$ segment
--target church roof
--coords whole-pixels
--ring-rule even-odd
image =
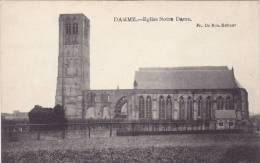
[[[227,66],[201,66],[197,67],[184,67],[162,68],[141,68],[135,72],[135,80],[138,86],[136,87],[139,89],[224,89],[237,88],[238,86],[235,79],[233,69],[229,70]]]

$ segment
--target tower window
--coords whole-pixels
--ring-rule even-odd
[[[66,34],[71,34],[71,24],[67,23],[65,26]]]
[[[79,24],[75,23],[73,25],[73,34],[78,34],[78,25]]]

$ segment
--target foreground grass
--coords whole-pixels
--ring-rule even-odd
[[[69,163],[102,162],[155,162],[153,163],[162,162],[187,163],[259,163],[260,161],[259,155],[260,151],[259,146],[231,146],[233,147],[222,146],[186,147],[182,146],[183,147],[157,147],[135,148],[124,148],[118,149],[114,148],[100,149],[88,149],[83,151],[69,150],[56,150],[50,152],[46,150],[31,151],[13,152],[3,152],[2,159],[2,163],[16,163],[14,162],[29,163],[47,162],[56,163]]]
[[[260,163],[259,153],[260,155],[260,135],[248,134],[218,134],[216,135],[178,135],[156,136],[118,137],[99,137],[75,139],[43,139],[39,141],[35,140],[8,142],[2,144],[2,163],[8,163],[69,163],[105,162],[151,162],[155,163],[160,162],[187,163]]]

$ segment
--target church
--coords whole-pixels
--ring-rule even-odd
[[[160,67],[140,68],[135,73],[132,89],[90,90],[90,53],[89,49],[90,29],[90,21],[84,14],[61,14],[59,18],[59,45],[58,72],[55,103],[64,106],[67,119],[90,119],[105,120],[118,119],[124,121],[128,121],[179,122],[194,123],[198,121],[203,122],[206,127],[218,129],[233,129],[239,126],[247,125],[249,121],[248,100],[247,91],[238,82],[235,77],[233,68],[230,69],[225,66],[209,66],[187,67]]]

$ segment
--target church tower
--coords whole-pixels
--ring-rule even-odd
[[[90,71],[89,48],[89,19],[82,14],[61,14],[59,18],[59,47],[58,68],[58,72],[55,102],[57,106],[57,104],[63,105],[65,110],[66,117],[69,119],[77,119],[82,118],[82,114],[83,108],[82,104],[83,96],[83,90],[87,90],[90,89]]]

